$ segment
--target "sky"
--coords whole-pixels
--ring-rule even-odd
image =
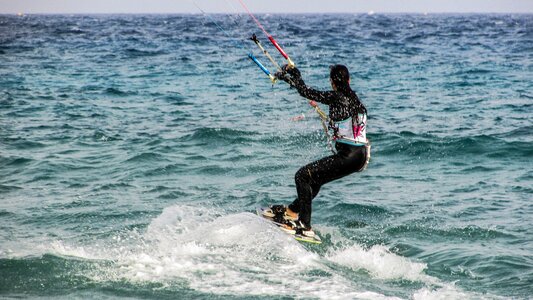
[[[533,13],[533,0],[243,0],[253,13],[364,13],[372,11],[376,13],[444,13],[448,12],[463,13],[477,12],[482,13]],[[9,14],[22,13],[26,14],[37,13],[93,13],[201,13],[195,4],[203,10],[209,13],[229,13],[244,12],[238,0],[0,0],[0,13]]]

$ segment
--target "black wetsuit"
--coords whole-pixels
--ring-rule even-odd
[[[370,153],[368,147],[351,145],[339,142],[336,142],[335,146],[337,153],[333,155],[325,157],[317,161],[311,163],[299,169],[295,175],[295,179],[298,197],[289,207],[293,211],[299,214],[299,219],[305,227],[311,228],[311,203],[318,193],[322,185],[350,174],[356,172],[362,171],[367,163],[367,157]],[[300,95],[306,98],[320,102],[329,106],[329,119],[334,122],[341,121],[354,116],[358,113],[366,113],[366,109],[357,96],[351,89],[344,92],[336,91],[318,91],[306,86],[300,76],[296,76],[290,84],[297,89]]]

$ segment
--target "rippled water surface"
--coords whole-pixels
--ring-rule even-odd
[[[0,16],[0,297],[106,298],[283,299],[527,299],[533,294],[533,123],[533,15],[261,15],[257,16],[296,62],[309,86],[328,89],[328,65],[339,63],[347,65],[352,72],[352,84],[369,110],[369,136],[374,147],[369,169],[324,186],[314,202],[313,225],[324,241],[322,245],[300,244],[254,215],[255,207],[292,200],[295,196],[293,175],[300,166],[329,154],[320,122],[304,100],[282,83],[274,86],[246,56],[251,49],[266,66],[268,62],[246,37],[261,32],[246,15],[56,15]],[[281,58],[264,38],[263,43],[281,63]],[[303,112],[307,118],[300,121],[290,120]]]

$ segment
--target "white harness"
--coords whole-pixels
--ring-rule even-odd
[[[365,146],[369,143],[366,136],[366,132],[367,114],[359,114],[355,117],[351,117],[339,122],[335,122],[333,126],[334,132],[334,141],[348,144],[358,146]]]

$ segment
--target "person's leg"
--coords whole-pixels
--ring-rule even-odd
[[[311,203],[318,193],[322,185],[350,174],[358,170],[365,158],[365,152],[357,150],[348,153],[344,152],[340,152],[334,155],[326,157],[311,163],[299,169],[295,176],[296,186],[298,197],[289,207],[289,209],[299,214],[299,220],[307,227],[311,227]]]

